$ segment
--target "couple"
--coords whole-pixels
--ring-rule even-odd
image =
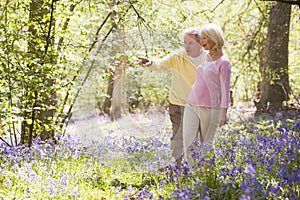
[[[154,61],[144,57],[139,58],[139,64],[148,67],[152,69],[173,70],[172,86],[170,92],[170,102],[169,109],[170,119],[172,123],[173,134],[171,140],[171,145],[172,155],[176,160],[176,167],[180,168],[183,154],[188,164],[190,169],[194,170],[196,166],[192,155],[193,149],[201,149],[204,155],[209,151],[215,135],[217,128],[225,123],[227,109],[229,105],[231,65],[230,61],[223,51],[224,41],[223,33],[220,27],[211,23],[203,26],[200,30],[196,29],[189,29],[184,34],[184,52],[177,53],[173,53],[160,60]],[[195,145],[200,142],[201,147]]]

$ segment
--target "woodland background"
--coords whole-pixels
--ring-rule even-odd
[[[148,70],[137,65],[138,56],[147,56],[153,58],[160,58],[182,46],[182,31],[189,27],[201,27],[204,23],[212,22],[221,26],[224,31],[226,41],[225,50],[232,63],[232,79],[231,84],[234,106],[237,102],[254,105],[258,113],[275,113],[282,109],[299,109],[300,87],[300,50],[299,1],[220,0],[216,1],[168,0],[77,0],[73,1],[65,0],[0,0],[0,78],[1,140],[11,146],[22,144],[31,145],[34,138],[39,135],[44,141],[54,141],[54,134],[63,132],[71,120],[83,119],[95,115],[109,115],[113,121],[131,112],[145,112],[149,107],[156,106],[166,110],[170,72],[159,72]]]

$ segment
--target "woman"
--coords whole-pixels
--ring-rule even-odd
[[[194,160],[192,156],[193,149],[200,149],[195,143],[201,144],[201,152],[205,155],[209,150],[214,138],[215,134],[217,128],[225,123],[227,109],[229,105],[230,82],[231,68],[231,64],[227,56],[223,53],[224,40],[222,31],[220,27],[214,24],[207,24],[202,27],[201,32],[201,38],[200,43],[204,49],[209,51],[205,58],[203,63],[197,68],[196,80],[194,84],[191,92],[188,98],[187,105],[184,110],[183,125],[183,141],[185,158],[188,162],[190,169],[193,170],[194,164]]]

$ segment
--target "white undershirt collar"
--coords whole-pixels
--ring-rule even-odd
[[[201,53],[198,57],[194,57],[188,56],[192,63],[193,62],[195,64],[199,63],[198,62],[201,58]]]

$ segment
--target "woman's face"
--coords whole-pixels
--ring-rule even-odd
[[[200,43],[203,47],[205,50],[213,50],[213,46],[214,47],[216,43],[207,36],[206,34],[202,33],[201,32],[201,36]]]

